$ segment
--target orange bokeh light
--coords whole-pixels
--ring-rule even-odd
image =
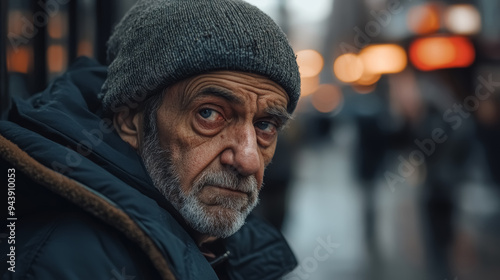
[[[47,28],[48,33],[51,38],[58,39],[62,38],[66,35],[67,31],[67,26],[66,17],[63,13],[58,13],[53,17],[49,20]]]
[[[28,73],[31,69],[33,58],[33,52],[31,47],[25,46],[19,46],[14,50],[9,48],[7,52],[7,68],[9,72]]]
[[[441,6],[435,2],[430,4],[426,4],[415,6],[409,9],[408,13],[407,22],[408,28],[413,32],[417,34],[426,34],[433,33],[439,30],[441,23],[440,14]]]
[[[405,50],[401,46],[394,44],[381,44],[375,45],[368,46],[361,51],[359,55],[363,62],[364,68],[365,73],[374,73],[370,76],[377,74],[383,74],[398,73],[404,70],[407,64],[407,58]]]
[[[299,70],[301,77],[312,77],[318,75],[321,71],[324,65],[324,60],[320,53],[314,50],[308,49],[309,50],[304,50],[297,52],[297,63],[299,67]]]
[[[318,88],[319,84],[319,76],[315,76],[311,77],[301,77],[301,98],[309,95],[313,93]]]
[[[88,40],[83,40],[78,43],[77,52],[77,56],[84,56],[93,57],[94,52],[93,51],[93,47],[92,43]]]
[[[331,112],[338,107],[341,103],[343,99],[342,94],[339,88],[333,85],[329,84],[321,84],[318,88],[314,93],[311,98],[312,104],[316,110],[323,113],[327,113]]]
[[[8,32],[11,33],[18,34],[22,34],[23,24],[22,18],[24,17],[28,18],[28,16],[27,12],[25,12],[18,10],[11,10],[10,12],[9,10],[8,21]]]
[[[368,86],[376,83],[381,78],[381,74],[377,73],[366,72],[365,70],[360,78],[354,82],[359,85]]]
[[[337,78],[341,81],[347,83],[355,82],[356,80],[360,79],[363,73],[364,69],[363,63],[359,56],[355,54],[351,53],[347,53],[339,56],[334,62],[334,73]]]
[[[67,62],[67,53],[65,48],[61,45],[51,45],[47,50],[47,60],[49,72],[54,73],[61,72],[65,69]]]
[[[409,56],[412,63],[416,68],[425,71],[447,68],[452,68],[467,67],[471,65],[475,58],[475,51],[473,45],[470,40],[464,37],[456,36],[450,37],[431,37],[418,39],[411,43],[409,50]]]

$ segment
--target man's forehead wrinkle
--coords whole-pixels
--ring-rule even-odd
[[[163,102],[165,102],[166,96],[170,96],[169,101],[169,102],[173,102],[175,103],[176,102],[172,100],[178,100],[178,104],[180,104],[180,110],[184,110],[189,103],[189,97],[186,91],[187,91],[187,84],[184,82],[186,81],[182,81],[178,83],[165,88],[162,94],[164,95]]]
[[[235,82],[240,83],[242,78],[249,83],[241,84],[241,88],[245,88],[257,93],[264,93],[269,92],[273,93],[280,92],[289,102],[289,96],[281,86],[277,84],[273,81],[266,77],[259,74],[246,72],[222,70],[204,74],[205,77],[220,77],[221,74],[224,75],[224,79],[228,82]]]
[[[186,109],[192,101],[200,97],[209,95],[223,97],[223,98],[236,101],[236,96],[230,96],[231,92],[223,87],[214,85],[214,81],[207,81],[203,79],[200,79],[201,75],[188,80],[184,82],[183,93],[181,99],[181,106]],[[207,74],[203,75],[207,77]]]
[[[232,103],[239,104],[237,105],[242,105],[245,103],[243,99],[243,98],[230,90],[226,89],[225,88],[211,85],[202,89],[197,95],[198,96],[215,96],[220,97]]]
[[[195,82],[196,80],[189,79],[191,80],[186,80],[181,82],[180,87],[181,85],[181,89],[178,91],[180,94],[180,102],[182,110],[186,109],[190,104],[195,97],[196,97],[197,89],[197,85]]]

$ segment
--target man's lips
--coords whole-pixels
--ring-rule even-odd
[[[245,206],[251,198],[251,193],[247,193],[233,188],[216,185],[205,185],[200,193],[199,198],[201,202],[209,206],[222,206],[225,208],[235,209],[235,207],[240,208]]]
[[[232,188],[224,186],[212,185],[207,185],[207,187],[209,187],[216,188],[218,191],[232,193],[230,194],[248,195],[248,193]]]

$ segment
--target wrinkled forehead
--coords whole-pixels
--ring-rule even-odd
[[[274,104],[276,106],[281,106],[286,109],[290,100],[288,95],[284,89],[277,83],[266,77],[258,74],[238,71],[214,71],[207,73],[197,75],[177,83],[170,87],[167,91],[171,93],[175,92],[179,94],[179,98],[183,106],[187,105],[191,100],[197,96],[204,95],[216,95],[229,100],[237,104],[244,104],[245,93],[255,94],[258,99],[262,99]]]

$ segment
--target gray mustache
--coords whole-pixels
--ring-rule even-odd
[[[258,184],[255,176],[241,177],[231,172],[223,171],[205,171],[200,177],[194,184],[196,190],[201,190],[204,186],[208,185],[224,187],[232,190],[239,191],[247,193],[251,193],[256,191],[258,187]]]

